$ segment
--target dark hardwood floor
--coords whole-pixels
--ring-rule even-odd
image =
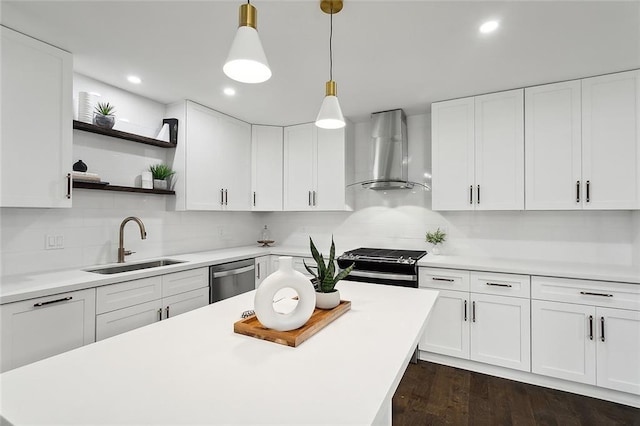
[[[564,392],[422,361],[417,364],[410,364],[393,398],[393,426],[412,425],[464,425],[477,426],[512,425],[516,426],[535,425],[549,425],[566,426],[575,425],[594,426],[625,425],[640,426],[640,409]]]

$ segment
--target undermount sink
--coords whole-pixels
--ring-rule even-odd
[[[113,274],[138,270],[152,268],[167,266],[181,263],[185,262],[171,259],[159,259],[159,260],[137,263],[120,264],[113,266],[102,267],[87,269],[84,271],[91,272],[101,274]]]

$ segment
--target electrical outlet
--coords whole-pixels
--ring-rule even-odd
[[[64,247],[64,236],[62,235],[46,234],[45,237],[45,250],[63,249]]]

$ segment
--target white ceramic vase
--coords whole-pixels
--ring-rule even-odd
[[[316,307],[320,309],[326,309],[326,310],[334,308],[340,304],[340,292],[336,289],[335,291],[327,293],[317,292],[315,293],[316,299]]]
[[[293,269],[292,257],[280,257],[278,270],[265,278],[256,291],[254,301],[254,311],[259,321],[264,327],[280,331],[287,331],[299,328],[307,322],[313,313],[316,303],[316,293],[310,281],[301,273]],[[273,298],[277,292],[286,288],[292,288],[298,295],[298,301],[296,307],[290,312],[285,314],[277,312],[274,308]]]
[[[440,250],[438,246],[436,245],[435,244],[432,248],[430,253],[433,255],[438,255],[440,254]]]

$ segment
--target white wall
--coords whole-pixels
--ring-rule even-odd
[[[307,247],[309,234],[326,253],[333,233],[339,251],[365,246],[391,247],[429,250],[430,246],[424,242],[425,233],[440,227],[449,235],[441,253],[485,257],[524,258],[541,260],[630,265],[640,257],[640,212],[621,211],[467,212],[431,212],[431,193],[419,189],[382,192],[353,188],[356,208],[355,212],[271,213],[263,215],[262,220],[272,228],[274,237],[282,244]],[[412,179],[424,179],[424,173],[430,173],[430,115],[408,116],[409,151],[411,158],[409,173]],[[369,123],[359,123],[356,127],[356,181],[367,177],[371,161]]]

